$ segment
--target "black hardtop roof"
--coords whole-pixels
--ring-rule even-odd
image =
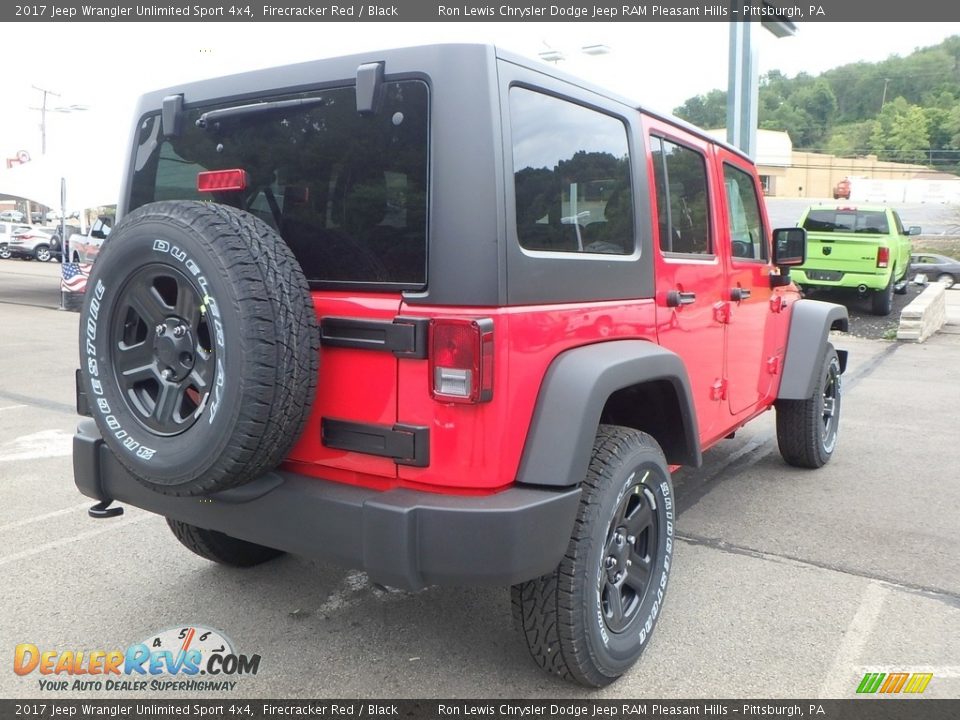
[[[426,71],[428,65],[442,65],[471,68],[481,55],[492,61],[497,58],[605,97],[628,107],[672,124],[713,144],[720,145],[750,161],[742,150],[708,134],[702,129],[665,112],[661,112],[546,64],[490,44],[448,44],[440,43],[369,51],[244,72],[225,76],[194,81],[145,93],[140,100],[140,113],[159,108],[164,97],[182,93],[187,105],[223,98],[254,97],[266,88],[282,88],[291,90],[316,84],[324,79],[339,80],[355,76],[360,64],[384,61],[386,75]]]

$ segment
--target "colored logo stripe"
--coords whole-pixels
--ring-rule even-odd
[[[905,673],[866,673],[857,688],[856,693],[861,694],[871,694],[876,693],[887,694],[908,693],[918,694],[923,693],[933,676],[933,673],[915,673],[911,674]]]
[[[933,673],[918,673],[913,675],[904,690],[905,693],[923,693],[933,676]]]
[[[876,692],[885,677],[885,673],[866,673],[856,691],[858,693],[871,694]]]

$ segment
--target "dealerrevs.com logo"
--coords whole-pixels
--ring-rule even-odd
[[[122,650],[80,649],[55,650],[42,648],[30,643],[19,643],[14,651],[14,672],[21,677],[36,677],[41,691],[114,691],[127,692],[150,691],[233,691],[238,683],[237,677],[258,674],[261,658],[260,654],[246,655],[236,653],[230,640],[217,630],[200,626],[186,626],[164,630]]]

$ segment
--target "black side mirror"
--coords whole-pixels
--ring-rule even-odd
[[[789,228],[778,228],[773,231],[773,262],[779,269],[779,274],[772,274],[770,278],[772,287],[790,284],[789,268],[793,266],[802,265],[806,259],[807,238],[805,229],[801,227],[791,227]]]
[[[804,264],[806,257],[807,236],[805,228],[793,227],[789,228],[781,228],[773,230],[773,261],[776,266],[783,268]]]
[[[912,226],[909,228],[908,235],[911,236],[920,235],[921,233],[921,227],[919,226]]]

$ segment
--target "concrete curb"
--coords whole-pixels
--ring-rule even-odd
[[[931,283],[921,294],[902,310],[897,335],[897,340],[921,343],[940,330],[946,322],[946,287],[939,283]]]

